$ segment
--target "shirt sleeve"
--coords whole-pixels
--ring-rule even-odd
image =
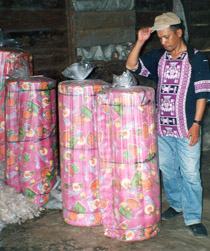
[[[192,70],[193,72],[194,87],[195,89],[196,99],[206,98],[207,100],[210,99],[210,73],[208,60],[202,52],[197,51],[197,52],[194,59],[193,66],[194,69]]]
[[[157,81],[158,79],[158,71],[157,71],[159,59],[160,59],[160,49],[156,49],[144,55],[139,57],[138,66],[137,70],[133,71],[134,73],[153,80]]]

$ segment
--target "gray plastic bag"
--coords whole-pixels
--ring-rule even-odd
[[[95,65],[94,64],[87,61],[80,61],[82,62],[72,64],[72,65],[68,67],[62,72],[63,76],[64,76],[71,79],[78,80],[82,80],[86,79],[91,72],[92,72],[95,67]]]

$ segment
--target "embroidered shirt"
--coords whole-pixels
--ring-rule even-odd
[[[180,57],[174,60],[171,56],[169,52],[165,51],[165,52],[158,62],[159,50],[155,50],[139,58],[139,64],[138,69],[134,72],[140,75],[154,80],[158,83],[156,100],[157,100],[156,118],[157,134],[163,136],[169,136],[182,138],[187,136],[188,130],[191,126],[194,119],[196,107],[196,100],[202,98],[210,99],[210,75],[208,62],[204,55],[200,52],[194,49],[195,56],[194,54],[193,71],[189,62],[188,53],[184,52]]]

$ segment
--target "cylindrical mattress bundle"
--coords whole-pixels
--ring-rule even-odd
[[[97,141],[97,137],[99,137],[96,130],[96,94],[104,88],[108,87],[107,83],[100,80],[73,80],[60,82],[58,88],[59,112],[59,132],[60,154],[61,181],[62,185],[63,211],[63,219],[69,224],[79,226],[95,226],[101,224],[100,202],[99,193],[99,167]]]
[[[1,48],[0,51],[0,160],[5,160],[5,114],[4,110],[5,100],[5,82],[8,77],[7,75],[8,75],[11,70],[13,70],[20,58],[24,58],[28,63],[29,69],[32,75],[32,55],[31,55],[24,51],[17,49],[11,48]]]
[[[154,116],[154,89],[150,87],[135,86],[128,88],[112,88],[98,93],[97,98],[97,125],[99,138],[98,142],[99,146],[100,172],[100,183],[101,204],[102,220],[104,227],[104,232],[107,237],[115,238],[124,241],[137,241],[147,239],[155,236],[159,230],[160,214],[160,196],[159,177],[156,154],[156,134]]]
[[[48,78],[35,76],[27,79],[15,80],[9,79],[6,84],[6,103],[5,101],[6,124],[5,128],[6,132],[6,176],[7,184],[16,188],[17,192],[21,192],[29,196],[33,202],[42,206],[49,198],[49,194],[55,182],[58,163],[58,149],[56,135],[57,126],[56,103],[56,84],[54,80]]]

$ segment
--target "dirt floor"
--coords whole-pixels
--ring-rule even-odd
[[[180,217],[170,221],[162,221],[161,226],[161,230],[155,238],[139,242],[123,242],[105,237],[103,233],[103,226],[93,227],[77,227],[66,224],[62,217],[62,210],[46,210],[40,215],[42,216],[27,221],[21,225],[17,224],[11,224],[4,228],[0,234],[0,251],[81,251],[134,251],[138,250],[145,251],[155,250],[160,251],[166,251],[170,250],[181,251],[205,251],[210,250],[210,237],[203,239],[195,238],[186,228],[182,217]],[[210,164],[210,151],[202,153],[202,161],[201,172],[204,191],[203,210],[203,222],[207,228],[210,235]],[[124,64],[122,61],[120,66],[116,67],[116,63],[114,63],[108,67],[103,68],[103,76],[99,68],[103,66],[99,64],[97,68],[92,75],[93,78],[99,78],[111,83],[112,81],[113,74],[121,75],[124,69]],[[164,196],[164,191],[162,191],[162,210],[166,209],[168,206]],[[153,85],[153,82],[146,82],[140,79],[141,83],[145,85]]]
[[[62,218],[62,210],[47,210],[43,212],[41,216],[32,220],[27,220],[23,225],[15,224],[11,224],[4,228],[0,234],[0,251],[7,251],[74,251],[133,251],[138,250],[147,251],[154,250],[163,251],[167,250],[184,251],[205,251],[210,250],[210,237],[201,239],[199,238],[195,238],[186,228],[182,217],[179,217],[173,220],[167,221],[162,221],[161,230],[155,238],[139,242],[122,242],[114,239],[110,239],[104,236],[102,226],[94,227],[77,227],[66,224]],[[210,181],[210,151],[202,153],[202,165],[201,169],[204,192],[203,211],[203,222],[210,233]],[[163,210],[168,206],[165,200],[163,190],[163,202],[162,204]]]

